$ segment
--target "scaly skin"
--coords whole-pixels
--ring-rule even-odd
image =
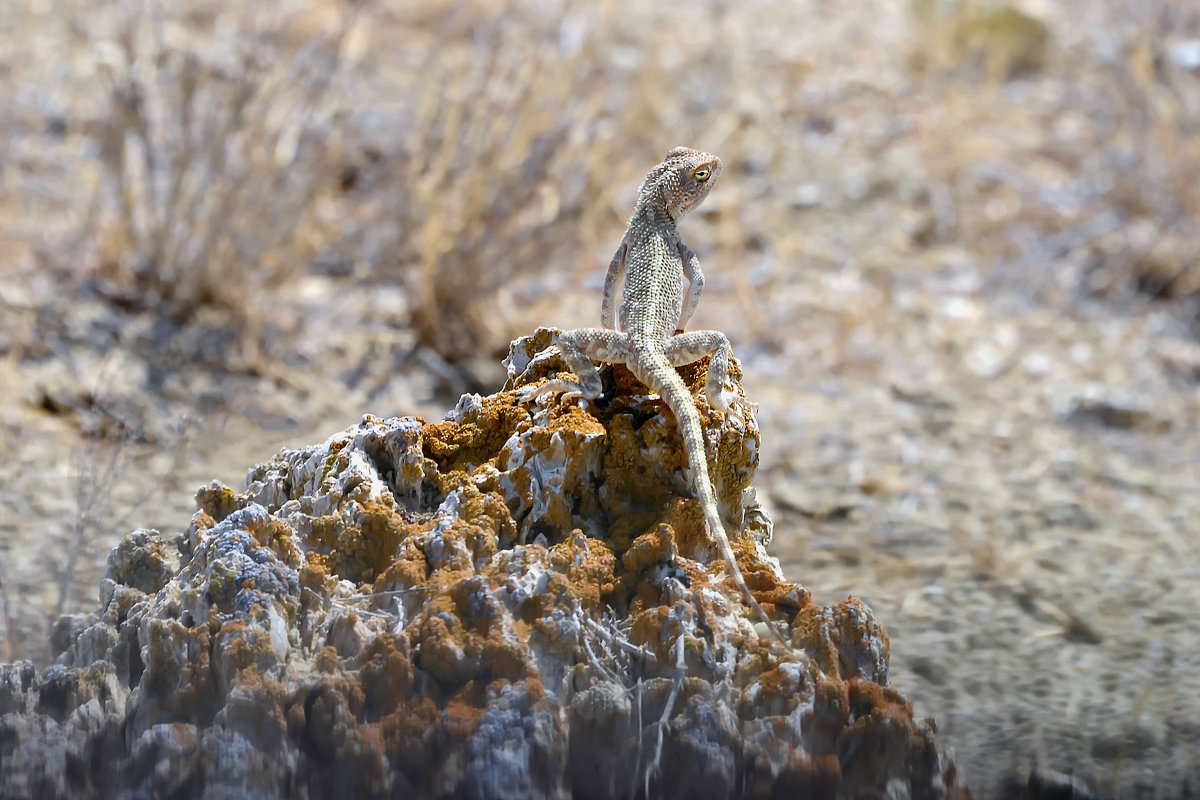
[[[636,207],[607,273],[602,308],[602,327],[565,331],[558,338],[559,354],[579,381],[555,379],[521,390],[517,401],[528,404],[543,394],[561,394],[566,398],[596,398],[604,389],[594,361],[624,364],[636,377],[664,400],[679,425],[695,486],[708,524],[743,598],[780,642],[784,640],[745,583],[721,519],[710,479],[699,416],[691,394],[674,368],[711,356],[704,392],[712,408],[732,415],[734,395],[724,388],[730,350],[727,337],[719,331],[704,330],[679,333],[695,311],[704,282],[698,258],[682,241],[675,226],[681,217],[701,204],[719,178],[723,164],[716,155],[681,147],[671,150],[664,161],[650,171],[640,188]],[[618,328],[615,297],[623,276]],[[685,296],[683,285],[685,277],[690,284]]]

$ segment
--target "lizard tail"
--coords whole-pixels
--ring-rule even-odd
[[[776,640],[786,644],[775,625],[755,598],[745,581],[726,533],[709,476],[704,438],[694,399],[680,376],[662,354],[653,354],[647,358],[649,369],[644,369],[645,375],[639,377],[660,395],[673,414],[681,432],[696,491],[701,501],[708,526],[724,557],[741,595],[747,604],[768,627]]]

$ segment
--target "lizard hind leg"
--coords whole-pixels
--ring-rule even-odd
[[[735,414],[732,404],[736,395],[723,387],[728,374],[728,363],[730,355],[730,347],[728,339],[723,332],[710,330],[699,330],[682,333],[668,339],[664,348],[664,353],[672,367],[687,365],[699,360],[705,356],[711,356],[707,373],[705,393],[711,407],[727,414]]]
[[[627,349],[626,336],[614,330],[599,328],[585,328],[562,332],[557,339],[557,353],[549,352],[541,354],[529,363],[526,374],[536,365],[555,357],[560,358],[571,372],[577,376],[577,380],[552,379],[534,386],[526,386],[519,390],[517,399],[520,404],[528,403],[545,394],[561,394],[568,399],[578,398],[593,399],[603,392],[603,383],[593,361],[609,363],[625,363]]]

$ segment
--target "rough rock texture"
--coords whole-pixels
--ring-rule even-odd
[[[816,606],[806,588],[786,581],[764,549],[771,523],[753,499],[759,435],[755,420],[720,419],[700,401],[723,515],[734,527],[740,566],[759,603],[789,630],[790,650],[756,630],[689,494],[678,433],[665,407],[619,369],[605,373],[611,391],[588,408],[556,402],[528,410],[514,404],[515,377],[496,396],[465,396],[442,423],[370,417],[319,445],[284,452],[250,471],[242,493],[215,483],[197,492],[198,510],[185,534],[133,531],[112,552],[97,615],[63,620],[56,633],[64,647],[58,663],[38,674],[28,662],[0,666],[0,797],[623,797],[965,798],[930,721],[914,721],[910,704],[887,685],[889,639],[866,605],[853,596],[834,606]],[[515,342],[507,365],[513,377],[550,341],[552,330]],[[682,371],[693,388],[704,379],[702,362]]]

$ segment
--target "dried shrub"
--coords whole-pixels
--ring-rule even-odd
[[[605,149],[594,149],[598,109],[588,101],[594,55],[585,44],[565,49],[556,43],[562,18],[516,7],[497,8],[464,2],[450,21],[433,25],[412,43],[406,64],[395,64],[386,76],[390,96],[401,98],[398,113],[359,125],[347,132],[345,218],[358,235],[351,245],[379,279],[400,281],[407,291],[417,342],[453,364],[502,350],[512,332],[504,326],[509,311],[498,297],[516,282],[568,266],[591,248],[592,219],[609,211],[602,203]]]
[[[293,13],[267,24],[224,3],[188,4],[185,11],[159,3],[120,4],[113,37],[96,43],[103,94],[101,108],[90,126],[100,166],[88,228],[95,233],[87,256],[105,291],[128,307],[154,309],[179,322],[187,322],[203,309],[219,309],[237,330],[245,332],[257,300],[305,265],[320,223],[316,204],[323,189],[337,178],[328,160],[328,131],[342,107],[338,92],[332,90],[341,69],[342,50],[353,16],[349,12],[336,14],[297,44],[294,25],[304,20]]]
[[[1086,275],[1088,289],[1106,296],[1133,290],[1161,299],[1200,298],[1200,184],[1195,177],[1200,174],[1200,64],[1189,64],[1179,44],[1200,38],[1200,10],[1160,1],[1129,10],[1113,9],[1114,16],[1123,21],[1118,52],[1097,66],[1102,79],[1097,83],[1105,127],[1101,139],[1102,168],[1112,182],[1106,197],[1125,224],[1093,246]]]
[[[960,76],[981,73],[994,82],[1003,81],[1045,69],[1053,39],[1046,25],[1013,4],[984,2],[977,0],[912,0],[913,21],[925,32],[922,38],[926,46],[912,53],[911,66],[918,71],[930,70],[952,72]]]
[[[105,102],[90,127],[100,166],[84,255],[105,294],[126,308],[154,309],[183,324],[215,308],[242,338],[254,336],[260,310],[271,307],[277,289],[310,268],[403,283],[408,293],[407,320],[421,345],[452,364],[501,347],[509,332],[495,322],[505,314],[496,296],[518,276],[538,274],[590,245],[591,219],[610,210],[597,201],[605,191],[607,149],[593,147],[600,105],[593,100],[601,73],[585,36],[565,47],[559,41],[566,3],[557,16],[511,4],[454,3],[442,9],[330,4],[302,5],[284,14],[260,15],[215,0],[182,12],[156,3],[122,5],[114,36],[98,43]]]

